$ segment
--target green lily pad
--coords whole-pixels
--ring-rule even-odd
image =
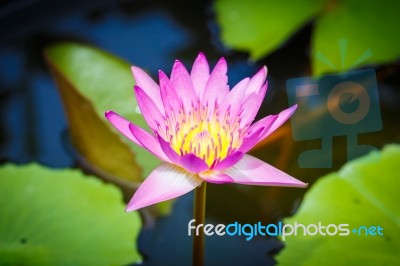
[[[257,60],[269,54],[278,48],[290,37],[310,21],[315,20],[312,36],[312,70],[314,75],[319,75],[324,73],[345,71],[357,67],[373,64],[381,64],[391,62],[398,59],[400,55],[400,36],[398,28],[400,21],[398,14],[400,3],[395,0],[371,1],[346,0],[340,1],[318,0],[297,1],[293,0],[276,1],[268,0],[216,0],[215,5],[217,20],[221,29],[221,39],[228,47],[249,52],[252,59]]]
[[[327,13],[319,18],[313,33],[312,45],[312,49],[315,56],[312,59],[313,73],[317,75],[328,72],[334,72],[345,71],[362,65],[387,63],[395,60],[400,57],[400,33],[398,27],[400,23],[400,16],[398,15],[400,7],[400,2],[395,0],[371,1],[345,0],[334,3]],[[330,63],[325,60],[328,59]]]
[[[0,167],[0,265],[22,265],[29,266],[38,265],[42,266],[51,265],[123,265],[140,261],[141,257],[138,252],[135,244],[141,225],[141,221],[137,212],[125,213],[121,192],[113,185],[106,185],[97,179],[85,176],[78,170],[52,170],[36,164],[17,166],[11,164]]]
[[[400,187],[398,166],[400,162],[400,145],[388,145],[380,152],[374,152],[348,163],[339,171],[328,175],[318,180],[308,192],[296,215],[283,221],[289,224],[299,223],[307,225],[320,222],[324,225],[333,224],[349,224],[349,236],[322,236],[318,234],[314,236],[304,236],[302,232],[295,236],[287,236],[285,240],[286,246],[277,258],[281,265],[400,265],[400,257],[400,208],[398,203]],[[383,227],[383,237],[375,231],[376,235],[365,235],[365,229],[360,229],[361,225],[369,228],[373,226]]]
[[[139,181],[158,165],[159,160],[148,152],[134,144],[118,133],[104,117],[104,113],[108,110],[112,110],[120,114],[139,126],[148,129],[143,117],[137,110],[139,110],[132,90],[134,82],[130,69],[130,64],[108,53],[89,46],[72,43],[63,43],[49,47],[45,52],[46,59],[59,88],[66,111],[73,142],[78,151],[92,163],[109,174],[130,180]],[[143,169],[143,176],[139,176],[141,168]]]
[[[308,0],[304,1],[288,0],[281,1],[263,0],[216,0],[215,7],[218,22],[221,28],[221,37],[223,42],[228,46],[238,50],[248,51],[253,59],[256,60],[272,52],[279,47],[293,34],[308,22],[323,6],[326,0]]]

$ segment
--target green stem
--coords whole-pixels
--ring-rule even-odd
[[[197,229],[197,225],[201,224],[205,225],[205,219],[206,197],[206,182],[203,182],[200,186],[195,189],[194,204],[194,219],[196,220],[195,224]],[[193,234],[193,260],[192,262],[193,266],[200,266],[204,265],[204,248],[205,236],[203,232],[199,232],[199,235]]]

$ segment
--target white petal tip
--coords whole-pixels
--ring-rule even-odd
[[[141,73],[138,73],[142,71],[139,67],[135,66],[131,66],[131,71],[135,78],[137,77],[135,76]]]
[[[263,68],[265,72],[266,77],[268,73],[268,68],[265,64],[263,67]]]
[[[138,210],[135,208],[131,208],[127,207],[126,209],[125,207],[125,212],[127,213]]]

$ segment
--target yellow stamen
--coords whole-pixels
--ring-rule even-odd
[[[181,109],[178,115],[172,115],[165,120],[166,126],[165,139],[169,141],[171,146],[176,152],[182,156],[191,153],[204,160],[210,166],[224,159],[235,150],[239,148],[242,142],[242,137],[240,133],[240,123],[238,119],[231,125],[229,114],[225,115],[223,120],[219,118],[217,105],[213,113],[209,113],[209,106],[202,106],[198,105],[188,112],[185,112]]]

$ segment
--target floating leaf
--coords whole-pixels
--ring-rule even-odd
[[[400,24],[400,18],[399,14],[400,2],[395,0],[370,1],[346,0],[334,2],[328,12],[319,18],[316,24],[313,35],[312,44],[314,56],[312,60],[313,68],[313,73],[317,75],[328,72],[335,72],[347,70],[358,66],[378,63],[385,63],[390,62],[400,57],[400,32],[398,28]],[[320,54],[331,62],[333,66],[320,58]]]
[[[221,28],[221,39],[228,46],[238,50],[248,51],[252,58],[256,60],[272,52],[279,47],[291,36],[308,22],[314,18],[315,24],[312,35],[312,68],[314,76],[329,72],[338,72],[365,65],[378,63],[379,64],[390,62],[400,58],[400,36],[398,28],[400,21],[398,14],[400,2],[394,0],[372,1],[345,0],[341,1],[317,0],[298,1],[292,0],[276,1],[248,0],[216,0],[215,5],[218,22]]]
[[[41,265],[125,265],[129,263],[138,262],[141,258],[136,248],[135,243],[141,224],[140,218],[137,212],[125,213],[121,192],[111,184],[106,185],[97,179],[84,176],[79,170],[51,170],[36,164],[31,164],[24,166],[7,165],[0,168],[0,265]]]
[[[115,111],[142,127],[148,127],[141,114],[137,112],[138,108],[132,90],[134,83],[129,64],[107,53],[88,46],[70,43],[64,43],[49,47],[45,53],[47,61],[59,88],[66,111],[73,142],[80,154],[87,158],[89,162],[110,174],[130,180],[140,181],[140,166],[144,171],[143,175],[147,175],[158,163],[154,156],[127,140],[119,134],[115,134],[114,130],[104,117],[104,112],[111,109]],[[135,156],[131,153],[130,148],[134,151]]]
[[[309,0],[305,1],[287,0],[282,1],[260,0],[216,0],[215,5],[218,22],[221,28],[221,37],[223,42],[227,45],[235,49],[240,50],[249,51],[252,58],[256,60],[272,52],[280,46],[293,34],[302,27],[321,9],[326,0]]]
[[[349,230],[363,226],[381,226],[383,230],[383,236],[359,235],[351,231],[349,236],[333,236],[309,235],[305,236],[301,233],[296,236],[289,236],[285,238],[286,247],[277,257],[281,265],[399,265],[400,261],[399,251],[400,247],[400,209],[398,201],[400,187],[398,166],[400,162],[400,145],[391,145],[386,147],[380,152],[373,152],[368,155],[352,161],[344,166],[339,172],[330,174],[318,180],[307,193],[303,202],[296,215],[283,221],[291,224],[295,222],[307,225],[312,223],[316,224],[320,222],[325,225],[332,224],[349,224]]]
[[[119,137],[108,128],[100,118],[96,115],[95,111],[89,101],[84,98],[76,91],[71,83],[53,66],[52,69],[53,75],[57,81],[60,93],[64,102],[70,129],[71,138],[79,153],[90,165],[95,165],[107,174],[103,175],[109,180],[121,185],[125,185],[129,186],[129,183],[124,182],[117,177],[121,177],[131,181],[139,182],[140,167],[136,163],[135,158],[128,146],[121,141]]]

